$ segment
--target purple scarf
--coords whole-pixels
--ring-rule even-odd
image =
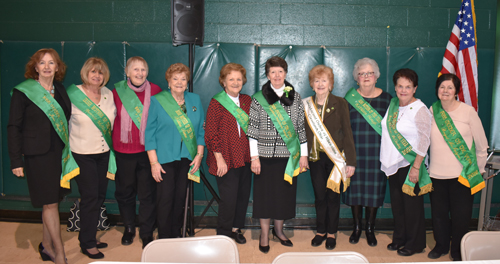
[[[147,122],[148,115],[150,103],[151,93],[151,86],[149,81],[147,79],[140,87],[136,87],[131,83],[130,78],[127,78],[128,87],[137,93],[145,91],[143,106],[143,111],[141,119],[140,131],[140,144],[143,145],[145,144],[145,130]],[[120,140],[123,143],[133,143],[131,131],[132,129],[132,120],[122,103],[121,114],[121,124],[120,131],[121,129]]]

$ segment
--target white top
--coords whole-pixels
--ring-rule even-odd
[[[399,107],[398,121],[396,127],[399,132],[408,142],[412,147],[414,152],[419,155],[425,157],[430,143],[430,136],[432,115],[424,103],[418,99],[414,102],[404,107]],[[398,169],[410,165],[410,164],[400,153],[394,145],[387,129],[387,123],[388,109],[382,121],[382,133],[380,153],[381,169],[388,177],[396,173]]]
[[[227,93],[226,93],[231,100],[239,107],[240,107],[239,94],[235,97],[232,96]],[[235,122],[237,123],[237,128],[239,133],[239,137],[241,137],[240,125],[239,122]]]
[[[256,139],[252,138],[249,137],[250,155],[251,157],[255,156],[259,156],[258,146],[258,142]],[[300,144],[300,148],[301,156],[308,156],[307,146],[307,142]],[[284,93],[285,84],[280,88],[276,89],[271,83],[271,87],[278,96],[279,97],[281,97]]]
[[[101,132],[87,115],[79,109],[72,103],[71,105],[72,109],[72,114],[69,123],[69,138],[71,151],[80,154],[100,154],[109,151],[110,149]],[[97,105],[106,115],[110,121],[112,127],[117,113],[112,93],[107,87],[101,87],[101,97],[100,101]],[[77,85],[78,88],[83,91],[81,85]]]
[[[475,144],[477,162],[480,173],[484,173],[487,160],[487,152],[488,144],[482,124],[474,108],[461,102],[458,108],[448,113],[458,131],[461,135],[470,149],[474,140]],[[458,178],[463,168],[462,164],[458,160],[453,153],[444,139],[437,126],[433,117],[431,131],[430,162],[429,171],[430,177],[438,179],[449,179]],[[432,111],[432,107],[429,109]]]

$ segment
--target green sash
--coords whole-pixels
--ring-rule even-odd
[[[62,173],[60,182],[60,186],[64,188],[70,189],[70,180],[80,174],[80,169],[73,157],[69,145],[68,124],[64,112],[61,107],[53,97],[36,81],[32,79],[29,79],[19,84],[14,88],[22,92],[38,107],[42,110],[49,119],[53,127],[65,145],[62,151]]]
[[[398,131],[396,127],[398,119],[399,109],[399,99],[396,97],[391,99],[388,113],[387,124],[388,131],[390,136],[393,143],[396,148],[405,159],[409,162],[412,168],[417,155],[412,149],[412,147],[402,135]],[[420,165],[419,176],[419,182],[420,191],[418,195],[423,195],[431,191],[432,191],[432,183],[431,181],[423,160]],[[415,196],[414,190],[415,184],[409,180],[408,174],[401,190],[405,193],[411,196]],[[411,170],[411,167],[408,173],[409,174]]]
[[[233,100],[229,98],[229,97],[225,91],[221,91],[213,97],[216,100],[227,110],[233,115],[243,130],[244,130],[245,134],[247,133],[248,126],[248,122],[249,118],[247,113],[241,108],[236,105]]]
[[[137,95],[133,90],[129,88],[126,80],[124,80],[119,82],[115,83],[115,88],[120,99],[125,109],[139,130],[140,130],[140,126],[142,117],[143,109],[143,105]]]
[[[177,129],[191,156],[192,161],[197,154],[197,144],[196,137],[194,131],[194,127],[191,122],[188,116],[181,109],[173,97],[170,93],[166,91],[162,91],[154,96],[158,101],[167,114],[172,118]],[[200,177],[199,168],[194,174],[194,175],[189,172],[194,168],[194,164],[190,169],[188,173],[188,179],[200,183]]]
[[[104,112],[81,91],[76,85],[72,84],[67,90],[69,98],[70,98],[72,103],[80,110],[88,116],[98,129],[99,129],[103,136],[110,149],[110,155],[108,165],[107,178],[114,180],[117,168],[116,163],[115,154],[113,150],[113,145],[111,133],[112,126],[110,121]]]
[[[290,155],[286,167],[284,176],[284,180],[292,184],[293,177],[298,175],[300,172],[299,160],[300,158],[300,143],[292,122],[290,118],[287,113],[278,101],[271,105],[268,104],[261,91],[259,91],[252,96],[261,104],[261,105],[271,119],[273,123],[279,134],[285,143],[290,153]]]
[[[346,93],[345,98],[363,117],[380,136],[382,133],[382,127],[381,122],[383,118],[357,91],[355,88],[352,88]]]
[[[484,188],[485,183],[478,168],[474,141],[470,151],[465,141],[455,126],[453,121],[447,112],[443,109],[440,101],[438,99],[432,106],[434,119],[438,128],[444,139],[456,157],[463,166],[463,170],[458,178],[459,183],[471,188],[471,194],[474,194]]]

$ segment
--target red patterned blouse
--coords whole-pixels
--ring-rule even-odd
[[[216,100],[212,98],[209,105],[207,112],[205,132],[205,142],[208,150],[207,163],[209,167],[209,172],[213,175],[217,175],[217,164],[214,152],[220,152],[222,155],[227,165],[228,169],[243,167],[245,164],[250,162],[249,140],[241,127],[239,133],[236,119]],[[251,96],[240,94],[239,99],[240,107],[249,115],[251,100]]]

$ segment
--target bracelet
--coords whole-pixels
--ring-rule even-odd
[[[157,161],[150,163],[150,165],[154,165],[160,163]]]
[[[420,168],[416,168],[415,166],[411,166],[415,169],[418,170],[420,170]]]
[[[203,158],[203,154],[197,153],[196,155],[201,157],[202,158]]]
[[[259,157],[257,157],[252,159],[249,161],[254,161],[259,159]]]

